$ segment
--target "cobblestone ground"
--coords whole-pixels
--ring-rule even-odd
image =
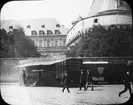
[[[118,104],[123,103],[129,100],[129,92],[124,93],[121,97],[118,97],[118,93],[122,90],[123,90],[124,86],[122,85],[98,85],[94,87],[94,91],[91,91],[91,90],[89,87],[87,91],[82,90],[80,91],[79,92],[79,88],[70,88],[70,93],[67,93],[66,89],[63,94],[62,92],[62,88],[56,87],[27,87],[15,85],[1,85],[1,94],[3,98],[7,103],[15,105],[89,105],[114,104]]]

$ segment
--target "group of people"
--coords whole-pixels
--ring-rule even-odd
[[[94,90],[93,86],[93,82],[92,77],[90,74],[90,72],[88,69],[87,72],[86,80],[84,79],[83,78],[83,73],[84,75],[83,70],[81,70],[80,75],[80,86],[79,90],[83,89],[81,88],[84,87],[84,91],[86,91],[88,89],[88,85],[91,84],[91,90]],[[132,93],[131,86],[131,81],[132,83],[130,76],[131,78],[130,74],[129,70],[130,71],[129,69],[124,75],[123,83],[125,88],[123,88],[125,89],[120,92],[119,91],[119,95],[118,93],[119,97],[121,97],[121,93],[122,94],[128,90],[129,90],[130,97]],[[62,91],[63,93],[66,87],[69,94],[70,92],[68,85],[68,81],[67,74],[66,72],[63,78],[64,87],[63,87]],[[130,69],[130,61],[129,63],[128,61],[127,66],[129,66]]]
[[[90,72],[88,69],[87,72],[86,81],[83,77],[83,73],[84,75],[83,70],[81,70],[80,73],[80,86],[79,90],[83,89],[81,88],[84,87],[84,91],[86,91],[88,88],[89,84],[91,84],[91,90],[94,90],[93,85],[92,76],[91,78]],[[63,89],[62,90],[63,93],[66,87],[67,90],[69,94],[70,92],[68,85],[68,82],[67,73],[65,73],[64,78],[63,76],[62,82],[64,85]]]
[[[88,88],[89,84],[91,84],[91,90],[94,90],[93,85],[93,83],[91,75],[89,70],[87,70],[87,72],[86,79],[83,78],[84,74],[83,70],[81,70],[80,75],[80,89],[78,90],[82,90],[82,86],[83,87],[85,92]]]

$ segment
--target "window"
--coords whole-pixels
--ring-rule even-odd
[[[47,47],[50,47],[50,39],[47,39]]]
[[[38,39],[36,39],[35,44],[38,48]]]
[[[118,0],[118,6],[125,6],[127,3],[123,0]]]
[[[47,34],[50,35],[52,35],[53,34],[51,30],[47,30]]]
[[[41,25],[41,28],[45,28],[45,25]]]
[[[46,39],[43,39],[43,46],[46,47]]]
[[[57,26],[59,29],[60,25],[61,24],[56,24],[56,28]]]
[[[58,44],[58,39],[55,39],[55,45],[57,48]]]
[[[62,33],[58,30],[55,30],[55,34],[60,34]]]
[[[31,30],[31,35],[37,35],[37,33],[34,29],[32,32]]]
[[[42,40],[39,40],[39,47],[42,47]]]
[[[59,38],[59,45],[57,46],[62,46],[62,38]]]
[[[67,45],[66,44],[66,39],[63,39],[63,46]]]
[[[54,46],[54,38],[51,38],[51,47]]]
[[[32,40],[32,41],[35,46],[35,40]]]
[[[130,7],[127,2],[126,2],[123,0],[117,0],[118,8],[124,7],[125,8],[130,9]]]
[[[31,26],[29,25],[27,25],[27,28],[31,28]]]
[[[39,35],[44,35],[46,33],[42,30],[39,30]]]
[[[94,23],[97,23],[98,21],[97,17],[95,20],[94,18]]]
[[[13,29],[13,26],[9,26],[9,29]]]

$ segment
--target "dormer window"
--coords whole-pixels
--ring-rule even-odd
[[[59,28],[60,26],[60,24],[56,24],[56,27]]]
[[[47,34],[50,35],[52,35],[53,34],[51,30],[47,30]]]
[[[98,18],[94,19],[94,23],[98,23],[98,19],[96,19]]]
[[[45,25],[41,25],[41,28],[45,28]]]
[[[13,26],[9,26],[9,29],[13,29]]]
[[[39,30],[39,35],[44,35],[46,33],[42,30]]]
[[[37,35],[37,33],[34,29],[32,32],[31,30],[31,35]]]
[[[29,25],[27,25],[27,28],[31,28],[31,26]]]
[[[60,34],[62,33],[58,30],[55,30],[55,34]]]

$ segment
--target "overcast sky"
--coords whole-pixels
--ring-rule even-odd
[[[64,27],[71,28],[71,22],[75,20],[79,15],[83,17],[86,17],[90,9],[90,7],[92,4],[93,0],[45,0],[41,1],[13,1],[6,3],[3,7],[1,11],[1,20],[15,19],[19,20],[37,18],[55,18],[62,24],[66,26]]]

